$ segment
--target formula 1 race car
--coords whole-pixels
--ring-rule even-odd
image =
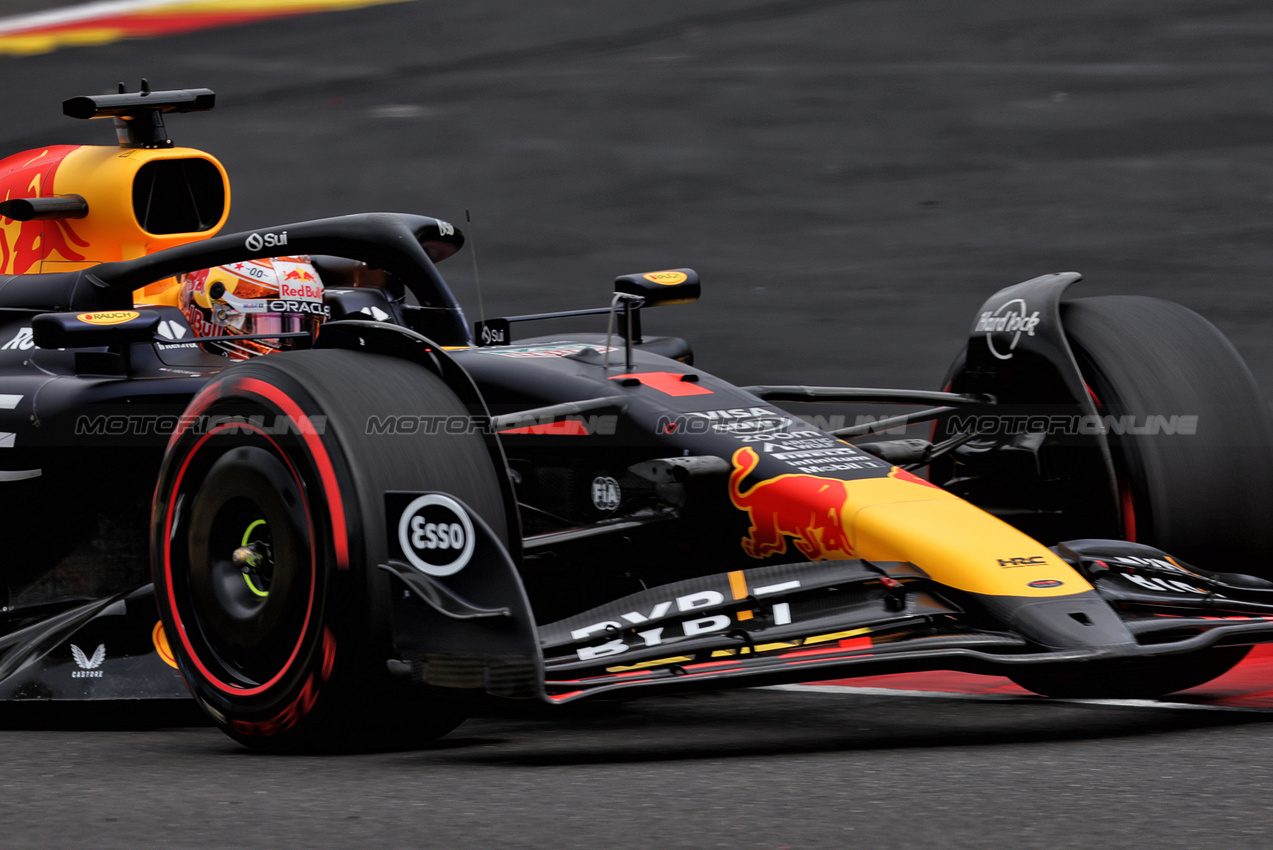
[[[1236,664],[1254,643],[1273,641],[1273,566],[1264,513],[1273,502],[1273,439],[1266,409],[1241,358],[1211,325],[1182,307],[1148,298],[1061,299],[1078,274],[1050,274],[1000,291],[982,306],[943,391],[731,385],[696,367],[686,341],[643,333],[647,309],[696,300],[700,276],[688,267],[618,276],[609,307],[483,320],[472,330],[436,267],[464,244],[461,232],[440,218],[370,213],[221,235],[231,195],[223,167],[211,156],[170,142],[163,116],[212,107],[209,90],[127,93],[66,100],[68,116],[115,118],[121,146],[38,148],[0,162],[3,265],[0,287],[0,495],[10,548],[3,570],[0,699],[194,698],[233,739],[266,749],[317,749],[422,740],[447,733],[483,698],[570,701],[934,669],[1000,674],[1049,696],[1155,696],[1205,683]],[[320,329],[216,335],[193,325],[173,292],[200,272],[284,255],[306,258],[322,281],[293,266],[299,294],[283,289],[257,307],[200,277],[199,302],[226,311],[307,312]],[[820,428],[777,404],[917,405],[920,410],[839,428]],[[515,325],[574,314],[608,322],[606,331],[514,339]],[[262,340],[283,351],[231,360],[215,346]],[[923,427],[929,438],[889,438],[906,426]]]

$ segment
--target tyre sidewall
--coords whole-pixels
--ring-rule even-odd
[[[350,665],[338,663],[341,655],[360,656],[365,652],[365,592],[362,561],[352,556],[361,549],[361,524],[346,496],[351,478],[338,444],[326,429],[322,411],[305,389],[265,363],[253,361],[226,371],[195,397],[172,440],[158,483],[153,528],[154,577],[165,629],[183,674],[195,697],[231,736],[247,742],[286,745],[327,708],[326,694],[341,687],[333,678],[350,674]],[[263,681],[230,681],[224,663],[210,652],[183,594],[182,562],[188,557],[167,544],[190,518],[199,482],[194,476],[245,440],[273,452],[294,476],[293,485],[302,495],[308,520],[312,588],[305,602],[304,626],[283,666]]]

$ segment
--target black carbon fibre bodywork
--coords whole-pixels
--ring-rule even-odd
[[[377,285],[328,286],[331,314],[314,347],[376,353],[416,363],[439,376],[467,408],[498,471],[511,538],[505,546],[478,521],[476,552],[458,580],[414,568],[407,553],[378,566],[394,577],[388,597],[374,599],[394,627],[382,661],[414,683],[453,694],[571,700],[593,695],[686,690],[936,668],[988,673],[1109,666],[1273,640],[1273,583],[1181,565],[1159,551],[1116,541],[1086,541],[983,565],[1000,584],[1011,568],[1050,564],[1053,572],[1016,592],[985,592],[902,559],[857,557],[845,512],[853,489],[892,481],[922,500],[937,492],[884,457],[925,457],[932,448],[854,445],[765,399],[771,397],[940,404],[930,418],[995,408],[995,331],[973,330],[967,385],[953,393],[821,388],[740,388],[694,366],[687,343],[644,336],[615,309],[621,332],[535,337],[478,348],[425,246],[440,239],[455,248],[463,238],[443,221],[419,216],[375,214],[294,224],[255,233],[223,235],[133,260],[63,274],[8,277],[0,282],[0,498],[16,544],[4,566],[0,699],[170,698],[183,692],[150,597],[147,546],[153,490],[164,453],[190,402],[211,379],[237,367],[199,346],[179,309],[139,305],[167,334],[140,343],[102,329],[76,349],[37,348],[32,317],[59,313],[64,326],[93,311],[133,310],[133,291],[175,273],[269,255],[285,237],[288,251],[346,258],[383,271]],[[1046,362],[1073,406],[1086,398],[1054,305],[1075,277],[1061,274],[1005,290],[983,310],[991,317],[1019,299],[1048,315],[1013,350]],[[775,501],[764,516],[748,499],[776,480],[834,493],[829,520],[810,507],[794,526]],[[366,411],[366,434],[446,427],[416,410]],[[418,492],[392,496],[391,514],[431,490],[425,481]],[[1112,502],[1112,475],[1091,497]],[[392,526],[360,534],[402,534]],[[964,544],[949,540],[952,559]]]

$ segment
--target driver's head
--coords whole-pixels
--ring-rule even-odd
[[[244,261],[191,272],[180,277],[180,305],[196,335],[203,337],[235,336],[306,331],[312,334],[327,315],[323,302],[323,286],[318,274],[307,258],[292,256]],[[222,340],[211,344],[233,359],[242,359],[294,347],[293,339],[267,338],[260,339]]]

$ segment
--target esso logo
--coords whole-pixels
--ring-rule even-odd
[[[421,572],[435,576],[446,576],[456,574],[465,567],[471,558],[475,544],[474,528],[468,513],[458,501],[442,494],[429,494],[415,498],[401,514],[398,525],[398,537],[401,548],[408,561]]]

